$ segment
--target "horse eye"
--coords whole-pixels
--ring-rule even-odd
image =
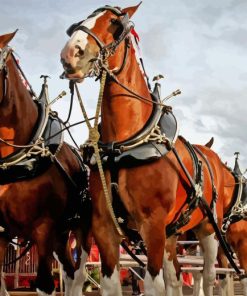
[[[116,18],[113,18],[109,21],[113,24],[116,24],[117,23],[117,19]]]

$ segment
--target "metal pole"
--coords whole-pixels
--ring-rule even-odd
[[[17,260],[15,263],[15,268],[14,283],[14,287],[16,290],[19,286],[19,272],[20,264],[20,260]],[[16,257],[19,257],[20,255],[20,248],[21,247],[17,246],[16,251]]]
[[[60,296],[63,296],[63,279],[62,272],[63,274],[62,266],[59,262],[59,277],[60,291]]]

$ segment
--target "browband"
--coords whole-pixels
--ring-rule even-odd
[[[107,5],[106,6],[99,8],[92,13],[92,14],[87,17],[87,19],[95,16],[101,12],[106,10],[110,11],[116,15],[119,16],[123,16],[127,15],[127,13],[123,13],[120,8],[114,7]],[[73,24],[66,30],[67,35],[71,37],[71,36],[76,30],[84,21],[84,20],[81,21]]]

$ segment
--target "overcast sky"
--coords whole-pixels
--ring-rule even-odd
[[[179,122],[181,134],[193,143],[206,143],[212,135],[215,139],[214,150],[218,153],[224,162],[233,163],[233,153],[237,151],[241,152],[241,168],[247,168],[247,106],[246,102],[247,90],[247,0],[239,0],[144,0],[133,18],[138,33],[141,39],[141,47],[146,70],[151,79],[154,75],[162,74],[166,77],[162,82],[162,95],[165,96],[179,87],[183,94],[169,101]],[[62,72],[59,54],[67,39],[65,31],[73,23],[83,19],[96,9],[106,4],[123,7],[138,4],[137,0],[120,1],[82,0],[0,0],[0,35],[18,29],[19,31],[11,44],[18,54],[22,68],[36,92],[39,93],[41,86],[40,74],[46,74],[50,76],[49,85],[51,99],[55,98],[62,90],[68,90],[68,82],[60,80],[59,76]],[[80,87],[82,95],[91,116],[94,112],[94,106],[97,96],[98,85],[92,80],[87,80]],[[64,99],[57,102],[53,107],[64,120],[68,112],[69,94]],[[87,136],[86,127],[80,126],[71,130],[78,143],[83,143]],[[77,104],[74,109],[72,123],[83,119]]]

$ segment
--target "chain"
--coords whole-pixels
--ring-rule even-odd
[[[100,88],[98,100],[96,110],[95,117],[94,126],[91,125],[81,98],[79,90],[77,85],[75,82],[75,86],[80,106],[86,123],[89,130],[89,141],[88,139],[89,145],[91,145],[94,149],[95,157],[99,171],[101,181],[103,190],[105,196],[106,202],[110,215],[117,230],[119,234],[122,238],[124,237],[123,233],[116,218],[113,208],[112,203],[108,189],[101,159],[99,150],[98,143],[100,136],[98,129],[98,124],[103,96],[104,89],[107,75],[107,72],[103,69],[100,84]]]

